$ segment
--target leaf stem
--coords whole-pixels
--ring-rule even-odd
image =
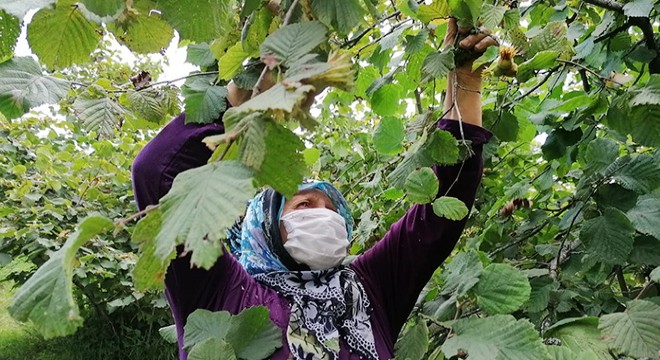
[[[115,227],[121,228],[125,227],[125,225],[145,215],[154,210],[158,209],[160,207],[160,203],[155,205],[151,205],[140,211],[127,217],[120,219],[114,222]]]

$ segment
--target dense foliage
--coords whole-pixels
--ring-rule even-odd
[[[141,135],[140,129],[161,123],[178,110],[177,95],[181,95],[188,122],[212,123],[224,109],[227,80],[254,91],[253,99],[227,111],[222,118],[228,133],[204,140],[215,152],[209,165],[179,175],[170,193],[140,221],[131,235],[140,247],[139,258],[126,264],[139,291],[162,288],[162,276],[177,244],[192,250],[194,264],[209,268],[222,252],[225,233],[259,186],[268,185],[290,196],[305,175],[333,180],[347,196],[357,221],[352,253],[358,254],[372,245],[411,204],[432,202],[437,215],[460,220],[469,214],[468,226],[455,254],[429,283],[397,346],[398,358],[551,359],[660,358],[660,157],[660,40],[656,37],[660,7],[650,0],[527,1],[298,0],[270,1],[199,0],[186,4],[173,0],[96,1],[45,0],[27,2],[8,0],[0,8],[0,111],[8,120],[7,143],[22,149],[3,170],[9,180],[5,194],[14,202],[0,243],[16,276],[30,272],[44,246],[61,246],[20,289],[10,310],[20,320],[32,320],[48,336],[71,334],[81,322],[71,283],[89,277],[85,254],[103,257],[116,242],[89,247],[115,227],[125,227],[129,213],[111,211],[131,200],[127,176],[88,186],[108,211],[89,217],[80,192],[98,167],[75,170],[76,161],[44,137],[13,130],[18,125],[37,121],[24,113],[41,104],[60,104],[56,111],[68,117],[58,126],[81,138],[76,148],[85,149],[96,135],[106,139],[88,151],[122,159],[112,164],[125,172],[138,144],[128,144],[122,139]],[[462,25],[494,30],[504,46],[486,52],[474,65],[486,65],[483,95],[484,125],[496,135],[485,148],[485,176],[474,209],[467,209],[458,199],[436,195],[439,186],[427,167],[458,162],[466,155],[464,143],[432,129],[439,116],[447,74],[470,55],[442,45],[448,16],[457,17]],[[200,67],[179,90],[150,80],[155,68],[111,78],[90,70],[87,79],[73,79],[74,70],[86,69],[106,34],[136,53],[158,52],[170,42],[175,29],[188,47],[188,62]],[[27,27],[27,40],[40,61],[12,56],[21,21],[29,7],[40,7]],[[261,358],[268,354],[241,355],[242,348],[222,336],[199,342],[205,354],[234,354],[241,358]],[[304,103],[309,94],[319,93],[330,86],[310,116]],[[277,83],[267,91],[259,92],[268,73],[259,63],[271,69]],[[57,181],[84,184],[65,194],[54,185]],[[94,281],[93,293],[108,291],[101,281]],[[127,144],[122,153],[101,144]],[[119,268],[122,261],[109,253],[108,262]],[[102,174],[120,173],[101,166]],[[82,125],[90,135],[72,130]],[[77,203],[73,215],[65,206]],[[58,162],[71,165],[59,171]]]

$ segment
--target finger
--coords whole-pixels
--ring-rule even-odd
[[[474,47],[475,51],[481,52],[485,51],[488,47],[493,46],[495,46],[499,45],[499,44],[496,38],[492,36],[487,36],[476,44]]]
[[[446,35],[445,36],[444,43],[445,45],[449,45],[453,44],[458,33],[458,31],[457,22],[455,18],[449,18]]]
[[[460,47],[464,49],[470,49],[472,48],[478,43],[488,36],[487,34],[479,33],[477,34],[471,35],[462,40],[459,44]]]

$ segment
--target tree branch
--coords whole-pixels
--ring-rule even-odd
[[[619,12],[623,12],[623,7],[624,5],[614,0],[584,0],[584,2],[597,6],[610,10]]]
[[[628,294],[629,292],[628,286],[627,286],[621,266],[616,266],[615,271],[616,277],[620,288],[622,293],[624,294]]]

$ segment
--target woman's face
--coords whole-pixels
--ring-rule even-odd
[[[325,208],[337,212],[337,210],[330,198],[322,191],[318,189],[308,189],[297,193],[290,199],[285,202],[282,212],[282,216],[293,211],[298,211],[313,208]],[[287,232],[283,225],[280,222],[280,231],[283,245],[287,239]]]

